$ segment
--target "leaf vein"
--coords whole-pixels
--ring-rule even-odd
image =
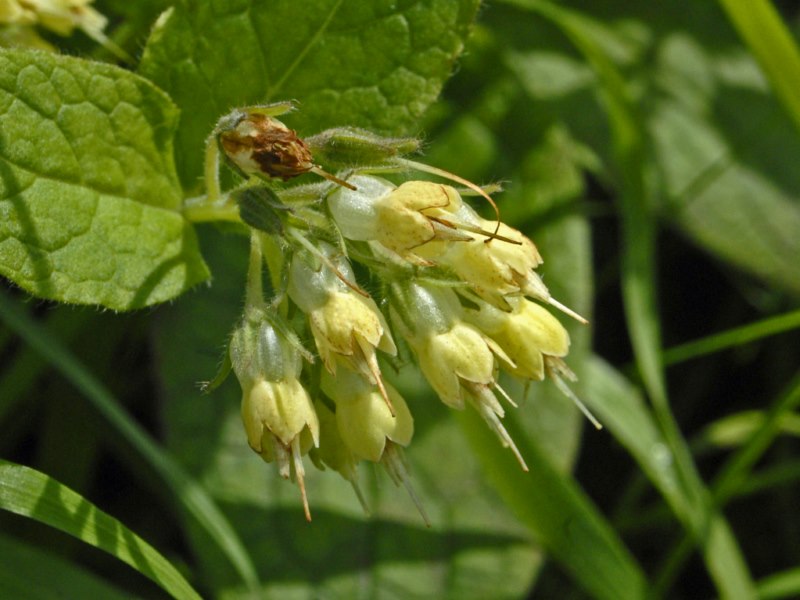
[[[300,64],[308,53],[319,40],[325,32],[341,6],[344,0],[338,0],[324,20],[320,27],[310,39],[304,48],[298,53],[296,57],[272,88],[268,90],[267,97],[269,101],[278,93],[286,81]]]

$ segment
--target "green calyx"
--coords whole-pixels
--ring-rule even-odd
[[[240,216],[243,222],[255,229],[274,235],[282,235],[284,228],[280,213],[290,210],[286,205],[282,203],[277,194],[270,188],[266,186],[254,186],[237,190],[231,194],[238,205]]]

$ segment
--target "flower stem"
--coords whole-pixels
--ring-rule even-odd
[[[263,303],[262,264],[263,263],[262,252],[261,237],[257,231],[251,229],[251,238],[246,290],[245,303],[246,310],[248,308],[262,307]]]

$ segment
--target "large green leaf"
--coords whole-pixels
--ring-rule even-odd
[[[1,50],[0,55],[0,265],[0,273],[34,295],[64,302],[101,305],[115,309],[129,309],[169,300],[209,275],[200,255],[193,230],[179,212],[181,197],[172,157],[177,111],[169,98],[144,79],[116,67],[41,52]]]
[[[209,2],[202,0],[182,0],[158,22],[146,47],[139,71],[165,89],[182,109],[177,145],[178,172],[185,187],[193,189],[199,184],[204,142],[218,118],[235,106],[295,98],[301,103],[301,110],[285,120],[304,135],[337,125],[361,126],[383,134],[418,133],[420,117],[437,96],[463,45],[463,40],[477,8],[478,0],[374,0],[355,2],[340,0],[238,0],[234,2]]]
[[[680,229],[721,258],[758,275],[769,283],[800,294],[800,265],[796,259],[800,252],[800,207],[796,195],[800,180],[792,159],[800,150],[800,139],[790,119],[767,93],[765,81],[758,72],[752,59],[731,49],[721,56],[705,46],[711,40],[691,40],[677,33],[666,36],[660,44],[655,99],[649,120],[659,168],[665,182],[666,214]]]
[[[0,460],[0,508],[21,515],[31,518],[59,529],[122,560],[156,583],[176,598],[200,598],[175,568],[152,547],[114,518],[101,511],[80,495],[44,474],[23,466]]]

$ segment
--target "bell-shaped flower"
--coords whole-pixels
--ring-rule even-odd
[[[413,283],[396,290],[392,311],[398,328],[417,356],[419,367],[434,390],[446,405],[462,410],[467,402],[471,404],[498,435],[505,446],[510,447],[522,466],[527,469],[521,455],[500,421],[505,414],[495,395],[495,391],[506,397],[496,380],[497,367],[495,356],[508,364],[514,363],[494,341],[464,319],[464,312],[454,291],[446,288],[433,288]]]
[[[463,382],[487,385],[494,385],[496,368],[495,355],[506,358],[501,349],[492,340],[463,319],[463,310],[455,293],[450,289],[429,287],[410,283],[405,288],[401,301],[393,305],[394,322],[417,356],[420,368],[428,381],[444,403],[454,408],[463,408],[465,400]]]
[[[308,316],[310,327],[320,356],[329,373],[336,374],[337,359],[343,362],[351,369],[360,373],[373,385],[384,389],[376,354],[376,348],[391,355],[396,354],[396,347],[385,319],[372,298],[355,286],[353,273],[348,261],[331,246],[322,243],[319,257],[296,253],[292,261],[290,273],[289,290],[290,297]],[[387,405],[390,399],[386,396]]]
[[[428,181],[408,181],[395,188],[390,182],[375,177],[357,176],[350,179],[357,187],[357,191],[340,189],[329,197],[328,203],[332,214],[343,235],[348,239],[374,242],[404,259],[417,264],[430,264],[415,254],[414,249],[432,240],[468,240],[472,238],[458,228],[458,222],[454,220],[463,203],[459,194],[453,187]]]
[[[512,362],[507,364],[505,370],[514,375],[523,379],[542,380],[546,372],[545,357],[562,357],[568,354],[570,342],[569,335],[561,323],[543,306],[520,297],[507,298],[512,310],[506,312],[484,303],[479,310],[466,310],[467,319],[484,333],[492,338],[503,350]]]
[[[532,241],[517,230],[500,223],[496,233],[503,239],[493,239],[474,233],[470,234],[470,240],[456,243],[431,242],[417,249],[418,254],[452,270],[463,280],[471,285],[475,292],[483,299],[503,309],[509,308],[504,297],[514,294],[521,294],[546,301],[551,296],[540,278],[534,271],[542,262],[541,256]],[[486,221],[482,225],[490,231],[494,231],[496,225]]]
[[[413,435],[413,419],[404,399],[390,384],[386,383],[385,388],[390,397],[395,414],[392,414],[378,389],[353,373],[343,370],[335,377],[327,373],[323,373],[320,389],[336,403],[336,421],[339,433],[347,446],[358,458],[378,462],[382,459],[387,443],[392,443],[404,446],[409,444]]]
[[[301,365],[300,355],[259,310],[254,310],[233,333],[230,345],[230,356],[232,365],[243,391],[241,412],[249,446],[267,462],[276,462],[282,477],[296,479],[300,488],[306,515],[310,521],[310,513],[305,493],[302,457],[311,447],[319,445],[319,422],[309,395],[299,380]]]
[[[335,377],[327,373],[322,374],[321,388],[336,404],[336,421],[338,432],[345,444],[356,457],[381,463],[395,484],[404,486],[415,504],[426,524],[430,526],[430,521],[411,483],[402,449],[409,444],[413,435],[413,418],[402,396],[390,384],[385,384],[385,392],[389,395],[394,411],[390,411],[381,392],[353,373],[343,370]]]

